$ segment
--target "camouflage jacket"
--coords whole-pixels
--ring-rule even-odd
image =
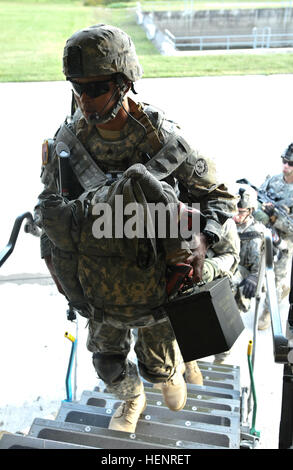
[[[237,225],[237,229],[240,239],[240,265],[246,268],[250,273],[254,274],[258,274],[260,260],[261,254],[262,236],[265,228],[261,223],[255,221],[253,217],[250,216],[248,220],[245,223]]]
[[[166,119],[162,111],[147,104],[136,103],[129,98],[130,112],[136,120],[129,118],[120,135],[119,140],[108,140],[102,137],[95,125],[89,125],[79,111],[67,122],[70,129],[77,137],[99,168],[106,173],[124,171],[130,166],[136,163],[146,164],[164,145],[171,135],[180,136],[182,134],[178,126],[172,121]],[[221,226],[236,210],[237,200],[224,184],[217,181],[215,165],[213,161],[204,157],[197,151],[190,148],[187,152],[183,147],[182,151],[186,153],[186,157],[182,164],[164,180],[173,187],[178,189],[180,201],[192,203],[200,203],[201,210],[207,219],[206,230],[214,234],[220,240]],[[42,181],[46,189],[59,192],[58,183],[58,162],[54,142],[52,149],[43,161],[42,170]],[[42,250],[42,257],[49,253],[49,248],[45,237],[43,237]],[[80,184],[76,180],[76,195],[78,196],[82,191]],[[42,193],[39,200],[43,200],[46,196]],[[58,130],[54,140],[58,139]]]
[[[209,249],[207,254],[208,258],[212,258],[213,262],[216,263],[218,271],[217,276],[220,277],[227,275],[231,277],[236,270],[240,260],[240,241],[237,230],[237,227],[233,219],[229,219],[222,225],[221,236],[219,242],[215,243],[213,247]]]
[[[176,137],[177,146],[173,153],[166,151],[162,158],[155,160],[156,165],[148,170],[155,176],[159,173],[168,175],[162,180],[171,187],[182,201],[200,203],[201,210],[207,218],[206,229],[220,239],[223,222],[231,217],[236,208],[237,199],[225,186],[216,182],[215,168],[211,162],[189,147],[176,125],[172,122],[164,118],[163,114],[149,105],[139,105],[130,100],[130,111],[136,120],[129,118],[118,139],[106,138],[106,132],[101,133],[95,126],[88,125],[79,111],[66,123],[69,129],[82,145],[82,151],[75,167],[73,190],[76,196],[71,201],[75,212],[75,199],[85,192],[102,192],[106,181],[98,181],[99,177],[122,173],[135,164],[142,163],[147,167],[153,162],[152,157],[160,155],[160,151],[165,149],[172,138]],[[60,274],[59,279],[63,287],[68,286],[68,299],[74,299],[75,304],[83,304],[83,295],[98,321],[118,322],[138,326],[147,324],[149,309],[155,309],[163,303],[166,297],[165,276],[166,263],[164,250],[159,243],[156,260],[147,240],[140,240],[137,249],[129,250],[129,254],[137,252],[140,258],[134,259],[121,249],[122,243],[115,239],[95,241],[92,236],[92,222],[89,216],[83,225],[80,237],[76,243],[77,249],[69,246],[67,240],[62,239],[64,246],[53,245],[45,231],[42,238],[42,257],[51,254],[54,267]],[[53,211],[47,219],[48,227],[54,219],[54,194],[59,193],[58,157],[55,151],[62,128],[57,133],[42,167],[42,178],[45,188],[39,197],[39,202],[36,208],[36,215],[43,214],[40,208],[53,201]],[[64,213],[51,229],[63,232],[66,217],[72,213],[64,207]],[[72,236],[72,226],[69,220],[68,239]],[[169,171],[169,167],[178,162],[177,156],[180,162],[173,171]],[[119,186],[122,176],[114,184]],[[63,208],[58,201],[59,208]]]
[[[268,194],[271,199],[275,200],[278,205],[283,206],[288,213],[288,217],[293,225],[293,184],[286,183],[283,177],[283,174],[279,174],[271,177],[267,177],[266,181],[262,184],[259,190],[263,191]],[[281,237],[285,239],[289,239],[289,241],[293,242],[293,234],[292,229],[288,225],[288,221],[285,216],[279,213],[276,213],[277,217],[273,225],[278,231]]]

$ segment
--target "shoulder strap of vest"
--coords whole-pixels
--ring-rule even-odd
[[[68,146],[71,154],[70,157],[70,162],[74,172],[83,188],[87,191],[89,191],[107,183],[107,177],[105,174],[94,161],[88,152],[76,136],[65,123],[61,127],[56,139],[56,143],[63,142]]]
[[[176,135],[171,135],[165,144],[153,158],[147,162],[145,166],[158,180],[162,180],[168,176],[174,171],[184,162],[191,151],[191,149],[188,144],[182,136]]]

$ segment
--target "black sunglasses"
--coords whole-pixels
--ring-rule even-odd
[[[91,98],[95,98],[104,94],[110,91],[110,85],[109,85],[112,80],[102,81],[96,81],[84,83],[79,83],[69,80],[72,85],[74,92],[80,97],[81,97],[83,93],[84,93]]]
[[[293,167],[293,161],[289,161],[284,158],[282,158],[282,163],[285,164],[286,164],[287,162],[288,166]]]

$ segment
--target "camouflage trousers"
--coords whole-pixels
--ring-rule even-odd
[[[239,287],[239,285],[250,273],[248,269],[241,265],[238,265],[237,271],[235,273],[231,280],[232,288],[238,308],[243,312],[247,312],[250,308],[251,304],[251,299],[246,298],[243,294],[243,286]]]
[[[280,304],[284,297],[284,293],[287,287],[289,290],[290,283],[291,265],[292,261],[293,247],[293,243],[287,242],[288,249],[282,251],[280,259],[274,262],[274,269],[276,288],[278,303]],[[264,309],[268,309],[269,304],[266,297],[264,304]]]
[[[89,329],[87,347],[93,354],[93,364],[98,375],[105,383],[109,392],[114,394],[118,399],[127,400],[134,398],[140,394],[143,388],[142,382],[139,373],[148,381],[153,383],[166,382],[175,372],[178,366],[183,360],[170,323],[168,319],[150,326],[137,328],[137,333],[134,337],[130,328],[117,328],[111,325],[90,319],[88,325]],[[134,344],[138,367],[128,356]]]

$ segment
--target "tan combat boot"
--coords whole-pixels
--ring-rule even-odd
[[[203,385],[203,377],[196,360],[185,363],[185,381],[190,384]]]
[[[166,405],[170,410],[175,411],[180,411],[185,406],[187,397],[187,388],[186,383],[181,372],[182,371],[178,371],[166,382],[160,384],[160,386],[164,399]]]
[[[269,310],[265,309],[260,317],[258,321],[258,330],[263,330],[267,329],[270,325],[271,321],[270,314]]]
[[[108,427],[109,429],[127,432],[134,433],[137,425],[138,420],[141,414],[146,408],[146,396],[143,391],[139,396],[133,399],[123,402],[117,409],[112,417]]]

